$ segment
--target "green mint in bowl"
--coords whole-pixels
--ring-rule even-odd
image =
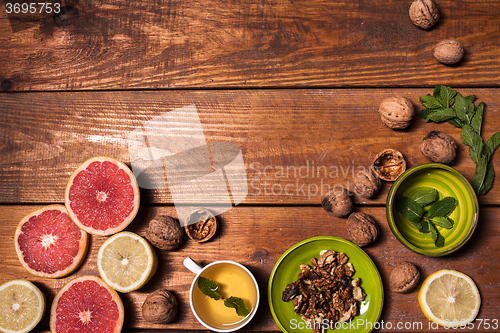
[[[473,188],[463,175],[451,167],[442,164],[430,163],[416,166],[408,170],[395,181],[390,190],[387,198],[386,213],[390,229],[398,240],[407,248],[417,253],[434,257],[446,255],[456,251],[468,241],[474,232],[478,219],[478,201]]]

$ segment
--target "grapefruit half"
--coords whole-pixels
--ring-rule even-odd
[[[117,292],[110,288],[99,278],[95,276],[85,275],[87,276],[81,276],[69,282],[59,291],[55,297],[51,307],[50,318],[50,329],[52,333],[80,332],[93,333],[120,333],[123,326],[124,316],[124,309],[123,304]]]
[[[124,164],[112,158],[106,157],[95,157],[86,161],[76,169],[70,178],[66,188],[65,197],[65,204],[70,216],[78,226],[89,233],[99,235],[111,235],[124,229],[135,217],[139,208],[139,188],[135,177],[130,169]]]
[[[38,276],[52,278],[56,278],[65,276],[71,273],[80,265],[84,258],[88,247],[88,236],[86,232],[77,227],[68,214],[66,208],[62,205],[49,205],[31,213],[22,219],[16,229],[15,236],[15,246],[17,254],[22,265],[31,273]]]

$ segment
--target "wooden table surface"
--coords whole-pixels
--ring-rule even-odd
[[[121,295],[126,309],[125,332],[158,332],[166,330],[203,330],[189,309],[188,291],[193,275],[181,264],[186,255],[203,264],[222,259],[236,260],[247,266],[257,278],[262,296],[258,313],[245,329],[251,331],[280,331],[269,311],[266,285],[275,262],[291,245],[310,237],[326,235],[348,238],[344,219],[330,217],[320,206],[322,184],[345,184],[352,179],[352,169],[370,165],[376,153],[388,147],[402,151],[409,167],[428,162],[420,151],[421,140],[430,130],[443,130],[459,143],[457,160],[453,166],[470,180],[476,169],[461,141],[460,130],[448,124],[430,124],[416,117],[407,131],[392,131],[382,123],[377,110],[382,99],[398,94],[409,98],[420,111],[419,97],[432,92],[435,84],[450,85],[464,95],[473,94],[486,104],[482,136],[488,138],[500,129],[500,2],[483,0],[439,0],[441,18],[436,27],[424,32],[411,23],[408,12],[411,1],[381,0],[339,1],[309,0],[185,1],[63,0],[65,14],[6,14],[6,0],[0,4],[0,191],[0,284],[14,278],[27,278],[41,288],[50,304],[56,292],[69,280],[81,274],[97,274],[96,254],[105,237],[91,236],[89,255],[74,274],[62,279],[37,278],[24,270],[15,254],[14,231],[21,217],[44,205],[64,202],[64,190],[71,172],[87,158],[104,154],[130,164],[129,133],[136,127],[161,114],[188,105],[196,105],[206,140],[232,142],[241,147],[250,191],[242,203],[219,216],[222,227],[213,240],[199,245],[186,238],[178,250],[171,252],[157,250],[160,266],[153,279],[138,291]],[[472,332],[493,332],[500,315],[500,183],[498,176],[490,193],[480,198],[480,219],[472,239],[458,252],[437,259],[415,254],[399,243],[390,231],[385,214],[385,199],[392,183],[384,182],[381,193],[372,200],[355,197],[355,210],[373,215],[382,230],[377,242],[364,248],[379,269],[384,283],[384,306],[380,321],[380,332],[446,332],[445,328],[432,329],[417,303],[418,289],[405,295],[389,291],[388,277],[393,266],[404,259],[417,264],[424,278],[438,269],[455,269],[470,275],[478,285],[483,302]],[[139,310],[147,294],[162,286],[174,292],[180,303],[177,319],[168,325],[152,325],[143,319]],[[141,189],[140,213],[127,229],[144,236],[149,219],[159,212],[177,216],[170,191]],[[465,46],[465,58],[457,67],[440,64],[432,56],[433,45],[445,39],[457,39]],[[337,174],[317,174],[312,166],[339,169]],[[48,312],[35,330],[48,333]],[[492,157],[495,169],[500,172],[499,152]],[[279,172],[287,169],[303,173]]]

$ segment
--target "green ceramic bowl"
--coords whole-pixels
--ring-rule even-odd
[[[451,167],[441,164],[430,163],[416,166],[408,170],[397,179],[392,186],[387,197],[386,214],[391,231],[400,242],[409,249],[417,253],[434,257],[446,255],[456,251],[468,241],[474,232],[478,219],[478,200],[472,187],[466,178],[460,173]],[[399,214],[394,203],[402,196],[409,197],[421,187],[433,188],[438,191],[440,199],[450,196],[458,200],[458,205],[450,216],[455,223],[451,229],[437,228],[446,241],[444,247],[439,248],[435,246],[430,233],[424,235],[406,219]]]
[[[283,292],[288,284],[297,280],[301,264],[309,264],[312,257],[319,258],[319,251],[327,249],[346,253],[355,270],[355,277],[360,277],[361,281],[360,285],[366,295],[365,300],[360,303],[360,312],[351,322],[356,325],[349,326],[349,322],[328,332],[337,332],[366,333],[377,327],[377,322],[382,311],[384,297],[382,281],[379,272],[371,259],[364,251],[354,244],[344,239],[328,236],[321,236],[304,240],[296,244],[286,251],[275,264],[269,280],[268,289],[268,300],[271,312],[277,324],[283,332],[296,333],[311,333],[311,330],[305,327],[305,323],[300,316],[294,313],[293,301],[283,302],[281,298]],[[336,323],[332,323],[333,328]]]

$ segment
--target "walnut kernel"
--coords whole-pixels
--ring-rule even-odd
[[[456,156],[457,143],[452,137],[442,132],[438,131],[430,131],[427,135],[423,140],[421,146],[421,151],[424,156],[433,162],[438,163],[449,164],[453,163]]]
[[[404,261],[396,266],[391,272],[390,277],[390,289],[395,292],[401,293],[405,293],[410,291],[415,288],[419,281],[420,277],[420,273],[418,269],[414,264]]]
[[[412,103],[408,98],[400,96],[395,96],[384,99],[381,103],[379,107],[379,113],[380,113],[382,122],[392,129],[402,129],[407,128],[410,124],[413,117],[415,113],[414,107]]]
[[[378,177],[383,180],[388,181],[395,181],[406,169],[406,162],[403,156],[399,151],[392,149],[385,149],[376,155],[372,166],[377,173]]]
[[[339,190],[334,188],[324,194],[321,200],[322,207],[330,214],[337,217],[344,217],[348,215],[352,212],[353,208],[353,204],[352,199],[349,195],[346,189]]]
[[[409,15],[412,22],[418,27],[422,29],[428,29],[435,25],[439,19],[439,9],[437,5],[434,0],[414,0],[410,7],[409,11]]]
[[[186,222],[185,229],[187,235],[193,240],[200,243],[207,241],[213,237],[217,229],[217,219],[208,209],[200,208],[198,209],[194,209],[189,215]]]
[[[184,233],[178,221],[171,217],[167,216],[160,215],[151,220],[148,227],[146,234],[146,238],[150,241],[151,244],[160,249],[170,251],[176,249],[182,242]]]
[[[142,306],[142,315],[145,320],[150,322],[159,324],[166,323],[173,321],[177,313],[178,304],[176,298],[173,293],[165,289],[161,289],[155,291],[148,295],[144,302]]]
[[[378,229],[377,222],[370,216],[364,213],[353,212],[347,220],[346,225],[347,230],[353,243],[359,246],[364,246],[368,245],[373,242],[377,238],[378,234]]]
[[[464,47],[459,41],[455,40],[445,40],[438,43],[435,47],[433,53],[434,57],[440,62],[447,65],[452,65],[456,64],[461,61],[464,55]]]

